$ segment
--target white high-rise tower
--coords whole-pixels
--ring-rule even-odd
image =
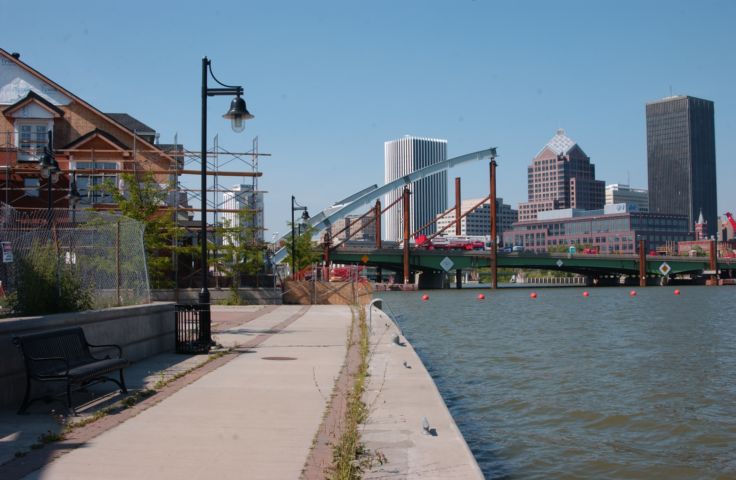
[[[406,136],[400,139],[385,142],[385,184],[425,167],[447,160],[447,140]],[[447,172],[443,171],[409,184],[411,192],[410,212],[410,232],[414,233],[416,229],[428,223],[447,209]],[[387,211],[383,224],[385,226],[383,236],[385,240],[400,241],[403,237],[403,213],[400,204]],[[402,189],[398,189],[385,195],[383,209],[402,195]],[[421,233],[428,234],[433,232],[437,229],[433,225]]]
[[[226,225],[231,228],[239,227],[243,230],[239,237],[250,243],[260,243],[263,238],[264,217],[263,210],[263,192],[259,191],[254,191],[253,185],[241,184],[235,186],[230,190],[223,193],[223,208],[231,211],[223,213],[223,219]],[[233,238],[232,241],[236,245],[240,243],[237,238]],[[233,210],[243,210],[242,214]],[[231,242],[227,239],[225,239],[226,244]]]

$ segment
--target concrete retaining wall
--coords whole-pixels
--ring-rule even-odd
[[[0,408],[6,407],[15,408],[19,407],[25,387],[25,368],[20,350],[12,343],[13,336],[75,326],[82,326],[90,344],[118,344],[122,346],[124,356],[133,362],[162,352],[173,351],[175,346],[174,332],[175,320],[173,303],[157,303],[147,305],[120,307],[102,310],[70,313],[44,316],[0,319]]]
[[[244,304],[249,305],[268,305],[281,304],[281,290],[270,288],[240,288],[238,292]],[[197,303],[200,289],[178,289],[178,291],[171,289],[160,289],[158,290],[151,290],[151,297],[153,301],[162,301],[182,303]],[[212,304],[222,304],[230,297],[231,293],[229,289],[226,288],[222,289],[209,289]]]

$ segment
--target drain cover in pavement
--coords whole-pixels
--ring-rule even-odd
[[[269,357],[262,357],[262,359],[267,360],[296,360],[296,358],[294,357],[276,356],[273,356]]]

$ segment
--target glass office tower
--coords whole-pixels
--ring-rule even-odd
[[[694,232],[694,225],[701,210],[707,223],[705,230],[708,237],[717,234],[718,216],[717,210],[716,165],[714,123],[714,105],[712,101],[686,96],[674,96],[646,104],[648,179],[650,212],[688,215],[689,232]]]
[[[447,140],[406,136],[400,139],[384,142],[385,158],[385,184],[423,168],[447,160]],[[447,210],[447,171],[445,170],[411,183],[410,228],[411,233],[430,222],[439,214]],[[387,211],[384,217],[383,235],[385,240],[400,241],[403,237],[403,217],[401,205],[397,205]],[[387,207],[402,195],[403,189],[398,189],[385,195],[383,202],[383,208]],[[434,224],[420,232],[428,235],[436,231],[436,226]]]

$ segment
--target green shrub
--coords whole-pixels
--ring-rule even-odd
[[[84,286],[76,271],[76,266],[63,263],[52,245],[40,245],[35,243],[32,248],[33,254],[16,260],[15,266],[17,283],[17,290],[8,296],[8,305],[16,315],[38,315],[67,312],[86,310],[91,308],[93,303],[92,291]]]

